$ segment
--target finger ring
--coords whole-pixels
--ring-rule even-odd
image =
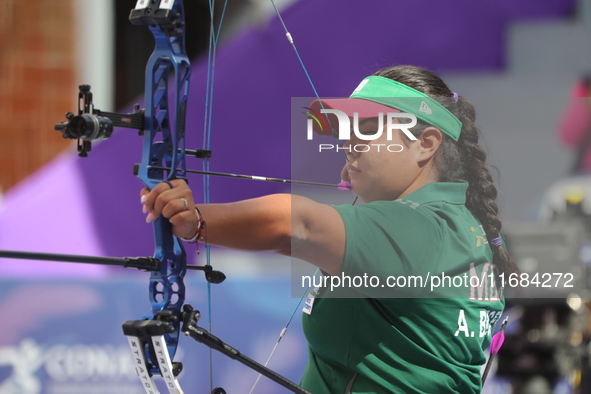
[[[187,210],[188,206],[188,201],[184,198],[179,198],[184,202],[184,206],[183,211]]]
[[[163,182],[168,184],[172,190],[174,187],[173,185],[170,181],[167,180],[163,181]]]

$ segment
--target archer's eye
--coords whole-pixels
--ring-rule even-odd
[[[377,134],[377,130],[364,130],[366,131],[361,131],[361,134],[364,135],[375,135]]]

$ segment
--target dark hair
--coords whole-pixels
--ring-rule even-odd
[[[497,191],[486,163],[487,154],[478,144],[480,131],[475,124],[475,109],[469,101],[459,96],[457,102],[453,99],[453,94],[444,82],[436,75],[428,70],[413,66],[397,66],[379,70],[374,75],[388,78],[404,84],[433,98],[439,102],[458,118],[462,123],[461,135],[456,143],[444,133],[441,145],[435,155],[434,160],[435,167],[438,173],[438,180],[442,182],[449,182],[464,180],[469,184],[466,196],[466,207],[481,223],[489,241],[500,236],[502,225],[498,215],[498,207],[496,203]],[[506,250],[502,247],[492,247],[493,253],[493,262],[500,271],[506,273],[519,272],[517,267]],[[413,131],[417,136],[429,125],[419,120]]]

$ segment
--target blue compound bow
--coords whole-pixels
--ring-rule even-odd
[[[147,25],[155,37],[155,48],[146,67],[145,90],[145,110],[136,105],[133,114],[121,114],[102,111],[93,107],[92,94],[88,85],[80,85],[78,115],[67,113],[68,120],[56,125],[56,130],[62,132],[64,138],[77,139],[79,155],[85,158],[91,149],[92,141],[110,137],[114,127],[136,128],[145,139],[141,164],[136,165],[135,173],[150,190],[161,182],[173,179],[184,179],[187,172],[185,162],[185,119],[191,67],[185,48],[185,26],[182,0],[139,0],[129,18],[133,25]],[[200,313],[185,303],[185,287],[183,281],[187,268],[203,270],[209,283],[221,283],[225,278],[223,273],[213,270],[209,264],[201,267],[187,266],[185,252],[181,243],[172,233],[171,224],[167,219],[160,217],[154,222],[155,240],[155,253],[153,258],[120,259],[77,256],[38,254],[29,258],[116,265],[151,271],[149,290],[153,313],[142,320],[126,321],[123,325],[124,334],[128,337],[138,374],[147,393],[159,393],[152,377],[156,373],[162,376],[170,393],[184,393],[176,379],[183,365],[171,361],[176,351],[180,332],[252,368],[294,392],[304,394],[309,392],[245,356],[207,331],[197,326]],[[209,150],[202,149],[189,153],[206,161],[212,155]],[[21,255],[7,253],[5,257],[26,258]],[[216,388],[211,393],[225,393],[224,389]],[[169,92],[174,96],[174,102],[169,106]],[[295,182],[270,178],[264,180]]]

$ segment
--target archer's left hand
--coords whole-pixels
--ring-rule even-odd
[[[176,237],[190,239],[197,233],[198,227],[198,217],[195,208],[192,192],[185,181],[180,179],[176,179],[171,181],[166,181],[159,184],[151,190],[145,188],[141,190],[141,202],[143,205],[142,211],[148,214],[145,221],[149,223],[157,219],[161,215],[169,220],[172,225],[172,232]]]

